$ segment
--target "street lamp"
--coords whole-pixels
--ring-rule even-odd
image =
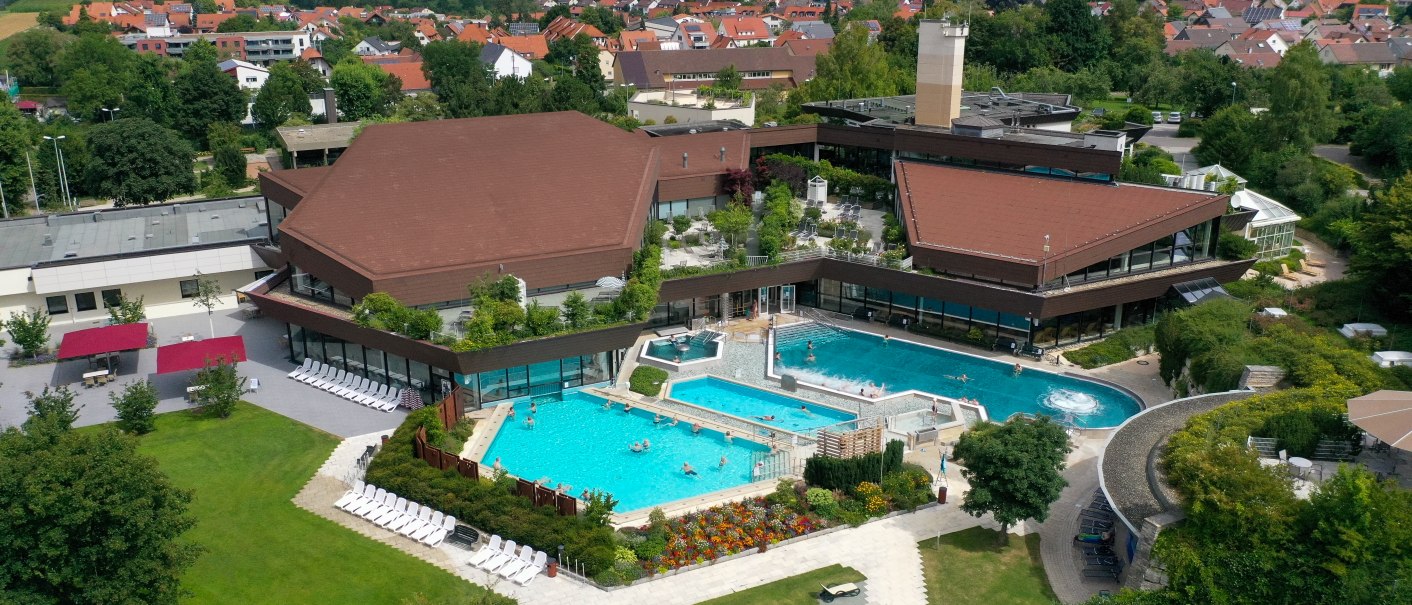
[[[1232,90],[1232,99],[1231,103],[1233,106],[1236,102],[1236,96],[1238,84],[1234,81],[1231,82]]]
[[[60,191],[67,205],[72,206],[72,200],[69,194],[68,182],[63,160],[62,151],[58,144],[60,140],[66,139],[66,135],[61,135],[57,137],[53,137],[45,135],[42,139],[53,141],[56,153],[56,163],[59,171]]]
[[[116,119],[116,113],[122,109],[116,107],[111,109],[109,108],[103,107],[99,109],[107,115],[107,121],[112,121]]]

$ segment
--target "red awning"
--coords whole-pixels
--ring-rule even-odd
[[[132,323],[80,330],[65,334],[61,342],[58,359],[70,359],[111,352],[142,349],[146,347],[149,325],[144,323]]]
[[[157,351],[157,373],[161,374],[199,369],[206,367],[208,360],[214,363],[218,359],[228,361],[240,362],[247,360],[242,336],[230,336],[175,344],[159,347]]]

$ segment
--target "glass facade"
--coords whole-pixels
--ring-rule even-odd
[[[677,216],[688,216],[694,218],[704,217],[708,213],[725,204],[723,196],[715,197],[706,197],[654,202],[652,208],[650,216],[663,220],[667,220]],[[717,198],[721,198],[720,203]]]
[[[1066,275],[1044,285],[1049,288],[1123,276],[1148,271],[1160,270],[1209,259],[1215,257],[1216,237],[1216,223],[1218,219],[1188,228]]]
[[[354,299],[338,291],[331,285],[319,279],[314,275],[302,272],[298,267],[293,267],[293,273],[288,282],[289,291],[293,294],[313,299],[340,307],[349,308],[355,303]]]
[[[606,351],[589,355],[577,356],[537,363],[465,375],[457,374],[456,378],[463,390],[461,396],[469,403],[480,405],[510,398],[558,392],[564,389],[611,380],[614,376],[617,359],[616,353]]]
[[[1280,258],[1288,255],[1293,245],[1296,222],[1287,223],[1248,228],[1248,238],[1256,243],[1258,252],[1257,257],[1265,260]]]
[[[1028,341],[1031,321],[1025,317],[950,301],[924,297],[827,279],[797,284],[798,304],[851,315],[861,309],[869,309],[875,312],[875,319],[892,318],[898,316],[908,319],[908,325],[921,326],[921,331],[953,331],[964,333],[974,328],[979,329],[986,338],[1010,338],[1021,342]]]

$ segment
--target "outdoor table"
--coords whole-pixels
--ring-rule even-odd
[[[1312,468],[1314,462],[1302,457],[1290,457],[1288,460],[1289,464],[1297,469],[1302,476],[1304,472]]]
[[[91,386],[93,385],[107,376],[109,372],[106,370],[100,370],[84,373],[82,376],[85,386]]]
[[[180,342],[189,342],[195,340],[195,336],[191,334],[185,334],[180,337]]]

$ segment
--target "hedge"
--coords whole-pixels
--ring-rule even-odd
[[[1154,346],[1155,330],[1153,326],[1137,326],[1121,329],[1101,341],[1063,354],[1066,359],[1086,369],[1090,369],[1129,360]]]
[[[453,470],[440,471],[413,456],[413,439],[416,429],[425,418],[411,413],[371,462],[366,477],[366,482],[456,517],[460,522],[551,554],[556,553],[559,545],[564,545],[566,556],[580,561],[589,575],[611,568],[614,562],[614,540],[611,528],[595,525],[580,517],[559,516],[553,507],[536,507],[527,499],[514,494],[515,481],[507,477],[497,481],[487,479],[473,480],[463,477]]]
[[[665,370],[651,366],[639,365],[630,376],[630,390],[634,392],[649,396],[656,396],[660,394],[663,383],[668,379],[668,374]]]
[[[888,441],[884,454],[873,453],[853,458],[842,459],[817,456],[807,459],[804,471],[804,480],[811,486],[827,489],[853,489],[860,483],[866,481],[878,482],[880,463],[883,477],[902,469],[903,445],[901,441]]]

